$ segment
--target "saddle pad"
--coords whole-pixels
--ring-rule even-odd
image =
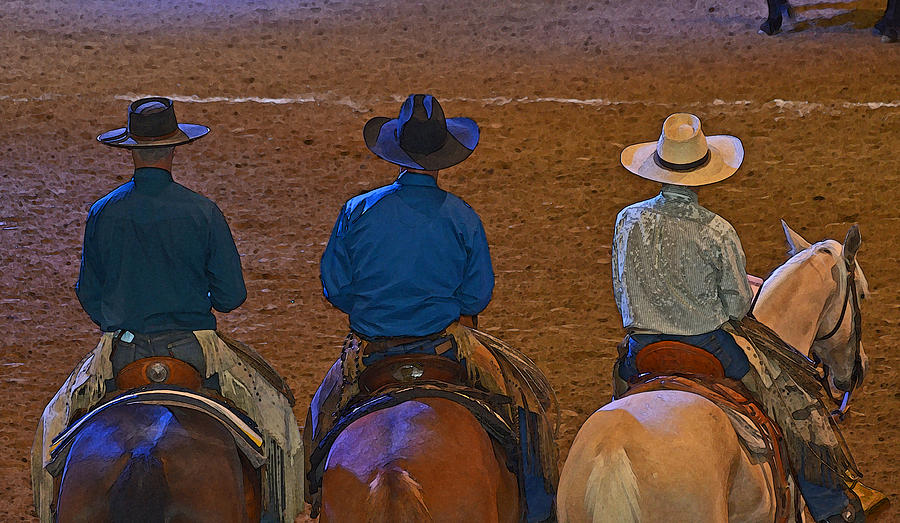
[[[263,439],[252,420],[240,413],[213,399],[186,389],[168,387],[152,386],[146,388],[135,390],[119,396],[95,408],[77,420],[54,438],[49,448],[51,458],[46,468],[52,474],[56,475],[62,470],[68,450],[81,430],[98,414],[112,407],[121,405],[148,404],[189,408],[205,413],[218,421],[230,431],[239,449],[248,459],[254,468],[261,466],[266,460],[262,452]]]

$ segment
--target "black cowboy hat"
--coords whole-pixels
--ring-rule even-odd
[[[98,136],[96,140],[106,145],[131,149],[182,145],[197,139],[209,133],[209,128],[204,125],[177,123],[172,100],[162,97],[151,97],[137,100],[129,104],[127,126],[108,131]]]
[[[422,170],[440,170],[457,164],[466,159],[474,150],[479,140],[479,127],[471,118],[459,117],[446,119],[438,101],[430,95],[414,94],[408,97],[401,107],[398,118],[375,117],[367,122],[363,131],[366,146],[376,155],[389,162],[408,168]]]

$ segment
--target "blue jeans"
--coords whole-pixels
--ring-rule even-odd
[[[620,365],[619,370],[620,377],[627,381],[639,374],[635,364],[635,358],[638,352],[646,346],[657,341],[677,341],[697,347],[710,353],[722,363],[726,377],[739,380],[749,371],[750,365],[746,356],[730,334],[720,329],[711,332],[697,335],[640,334],[633,334],[628,336],[628,350]]]

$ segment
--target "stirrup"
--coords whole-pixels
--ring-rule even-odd
[[[887,506],[889,499],[885,494],[875,489],[869,487],[858,481],[852,486],[852,491],[858,496],[864,513],[869,515]]]

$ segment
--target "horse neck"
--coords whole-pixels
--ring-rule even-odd
[[[795,255],[771,275],[760,290],[760,296],[753,310],[754,317],[776,332],[781,338],[803,354],[808,356],[812,345],[827,313],[831,298],[839,289],[832,276],[831,269],[835,264],[834,256],[813,246]]]

